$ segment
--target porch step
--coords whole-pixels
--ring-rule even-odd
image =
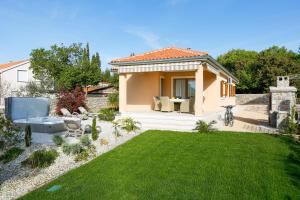
[[[154,129],[159,130],[163,130],[186,131],[192,131],[195,127],[196,122],[199,120],[203,120],[207,122],[209,122],[213,120],[217,120],[216,128],[217,128],[224,123],[218,120],[220,113],[212,113],[197,117],[193,115],[189,114],[181,113],[171,113],[149,112],[127,112],[125,113],[121,113],[121,115],[117,116],[117,120],[118,119],[126,117],[130,117],[141,123],[142,129],[147,130]]]

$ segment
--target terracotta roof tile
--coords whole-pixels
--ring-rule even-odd
[[[157,60],[169,59],[182,58],[194,57],[199,56],[206,55],[209,53],[188,49],[179,48],[173,47],[168,47],[170,48],[165,48],[148,52],[141,54],[136,55],[118,59],[112,60],[111,63],[128,62],[142,61]]]
[[[0,64],[0,69],[10,68],[8,67],[10,67],[21,63],[26,61],[28,60],[22,60],[20,61],[13,61],[8,63]]]

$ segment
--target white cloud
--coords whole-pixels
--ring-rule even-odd
[[[141,38],[144,42],[146,44],[150,47],[155,49],[160,48],[163,46],[160,44],[160,40],[161,40],[159,36],[152,32],[146,29],[145,27],[132,26],[124,29],[124,33],[125,32],[131,35]]]

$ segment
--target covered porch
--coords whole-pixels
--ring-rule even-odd
[[[148,111],[153,111],[155,107],[155,103],[152,97],[168,97],[170,101],[174,102],[177,104],[175,99],[179,99],[183,100],[188,99],[194,99],[194,101],[189,101],[195,105],[192,105],[193,109],[186,113],[198,116],[207,113],[221,111],[223,110],[222,105],[226,105],[232,103],[229,101],[234,101],[233,98],[222,97],[220,88],[223,90],[229,90],[229,88],[221,87],[220,84],[227,82],[228,78],[226,75],[219,72],[211,66],[206,63],[193,63],[181,63],[181,65],[158,66],[156,65],[151,67],[143,65],[143,69],[136,66],[132,69],[128,68],[123,68],[119,70],[120,92],[120,100],[119,104],[121,112]],[[175,113],[178,109],[178,104],[175,108]]]

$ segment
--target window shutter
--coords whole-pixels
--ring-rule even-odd
[[[235,97],[236,95],[236,86],[233,87],[233,93]]]
[[[220,84],[220,96],[223,97],[224,95],[224,81],[221,81]]]
[[[225,95],[227,98],[228,94],[228,83],[225,83]]]

